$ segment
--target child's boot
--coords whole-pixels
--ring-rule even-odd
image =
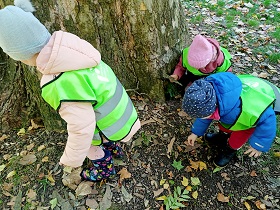
[[[217,132],[219,133],[206,133],[204,136],[204,140],[209,143],[209,145],[221,147],[225,147],[227,145],[227,141],[230,136],[230,134],[222,132],[222,131]]]
[[[113,177],[116,173],[114,166],[111,152],[108,150],[104,150],[105,155],[103,158],[96,160],[92,160],[93,165],[94,166],[88,169],[83,169],[81,173],[81,177],[85,180],[96,182],[97,182],[108,179]]]
[[[232,149],[228,144],[227,146],[219,151],[217,156],[216,156],[214,160],[214,164],[219,167],[224,167],[231,161],[234,156],[235,158],[235,156],[237,152],[237,150]]]
[[[107,143],[103,143],[103,147],[107,150],[109,150],[114,158],[122,158],[124,155],[124,153],[119,143],[113,142],[105,142]]]

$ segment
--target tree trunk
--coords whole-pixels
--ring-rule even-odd
[[[110,65],[126,89],[138,93],[145,93],[152,99],[159,101],[165,101],[164,90],[164,83],[163,74],[170,74],[177,62],[182,49],[188,44],[186,39],[187,35],[182,7],[179,0],[154,0],[156,1],[145,0],[141,1],[121,0],[110,1],[106,0],[85,0],[81,1],[73,0],[61,0],[57,1],[53,0],[38,0],[33,2],[36,9],[35,16],[48,28],[51,33],[57,30],[64,30],[75,34],[88,41],[100,51],[102,56],[102,60]],[[47,128],[57,128],[57,122],[61,123],[59,119],[39,97],[39,83],[32,68],[28,68],[24,65],[18,65],[9,59],[3,58],[9,69],[8,74],[3,74],[9,82],[8,89],[13,89],[9,99],[13,104],[16,96],[21,104],[15,104],[13,108],[6,102],[4,106],[8,107],[10,113],[17,106],[25,106],[34,110],[38,109],[44,120],[44,123]],[[11,4],[11,1],[4,0],[0,0],[0,5],[2,9],[5,5]],[[14,111],[16,114],[20,111]],[[36,105],[32,104],[36,101]]]

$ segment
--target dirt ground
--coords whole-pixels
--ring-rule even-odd
[[[77,170],[66,176],[62,167],[58,165],[59,159],[64,149],[67,137],[67,132],[47,132],[43,128],[39,128],[24,132],[18,128],[9,133],[0,135],[0,209],[7,210],[13,209],[17,210],[21,209],[26,210],[32,209],[41,210],[47,209],[62,210],[86,210],[90,209],[133,210],[164,210],[163,196],[175,196],[177,187],[189,190],[189,199],[179,202],[186,206],[179,209],[203,210],[234,209],[251,210],[264,209],[275,210],[280,209],[280,164],[279,153],[280,141],[277,137],[270,152],[256,159],[243,155],[244,148],[240,150],[234,161],[229,165],[221,170],[217,170],[212,163],[212,159],[217,152],[202,141],[194,148],[188,148],[185,142],[190,130],[192,119],[181,113],[181,98],[169,100],[164,104],[157,104],[146,98],[136,97],[133,101],[138,112],[143,127],[134,137],[132,143],[122,144],[125,154],[124,160],[115,160],[117,175],[106,183],[98,183],[80,182]],[[225,41],[225,43],[236,43],[230,46],[229,50],[233,55],[233,68],[236,72],[243,73],[250,69],[250,73],[260,74],[279,86],[279,70],[271,74],[270,65],[264,64],[259,57],[251,59],[250,48],[243,38],[249,36],[245,33]],[[223,36],[223,25],[216,22],[222,17],[210,18],[214,15],[208,10],[200,8],[193,0],[193,6],[185,10],[190,37],[200,32],[214,37]],[[190,19],[198,14],[202,14],[208,21],[201,20],[203,24],[191,24]],[[267,31],[249,31],[260,39],[267,39],[261,35]],[[246,25],[240,26],[246,31]],[[215,124],[210,128],[215,130]],[[280,64],[274,68],[279,69]]]
[[[188,148],[185,143],[192,120],[181,112],[181,99],[169,101],[164,104],[155,104],[139,97],[134,103],[138,111],[140,119],[143,125],[131,143],[121,144],[126,154],[123,160],[115,160],[116,170],[120,173],[106,183],[98,183],[94,184],[86,182],[84,186],[78,181],[70,188],[63,185],[63,169],[57,165],[64,148],[67,136],[65,132],[61,133],[54,132],[48,133],[42,129],[32,130],[22,135],[17,134],[18,131],[11,132],[8,137],[1,141],[1,165],[6,164],[6,168],[1,171],[1,209],[77,209],[82,210],[87,209],[142,210],[147,209],[154,210],[159,209],[163,210],[163,201],[159,199],[163,196],[174,195],[174,189],[178,186],[183,189],[188,187],[182,183],[183,177],[189,180],[190,192],[188,201],[182,203],[189,209],[195,210],[210,209],[249,209],[265,209],[260,207],[265,205],[266,209],[280,209],[279,195],[280,179],[280,170],[279,158],[275,158],[272,154],[266,154],[257,159],[250,158],[239,153],[235,160],[231,164],[219,171],[215,171],[212,161],[216,151],[201,141],[196,148]],[[36,158],[35,162],[30,158],[23,164],[22,159],[32,153]],[[192,178],[198,178],[199,184],[190,183]],[[174,161],[182,164],[182,169],[174,165]],[[196,163],[204,163],[203,167],[196,167]],[[15,174],[8,177],[13,170]],[[125,167],[126,173],[121,172]],[[130,173],[131,177],[125,176]]]

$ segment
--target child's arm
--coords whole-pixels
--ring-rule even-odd
[[[64,152],[59,162],[67,166],[76,167],[81,166],[88,153],[92,140],[95,128],[96,122],[95,118],[95,114],[91,103],[85,102],[63,102],[59,111],[59,113],[63,119],[67,122],[68,137]]]
[[[194,122],[192,126],[192,133],[193,133],[198,136],[203,136],[207,130],[212,121],[212,119],[205,119],[197,118]]]
[[[187,140],[189,145],[194,146],[194,144],[198,136],[203,136],[207,130],[212,121],[211,119],[205,119],[197,118],[194,122],[192,128],[192,133],[189,135]]]
[[[178,80],[185,74],[186,70],[182,65],[182,56],[181,56],[178,63],[175,68],[173,74],[170,76],[172,77],[176,80]]]
[[[261,152],[267,152],[270,148],[276,135],[276,116],[273,109],[270,106],[261,116],[259,119],[255,129],[254,132],[250,138],[249,143],[251,147]]]

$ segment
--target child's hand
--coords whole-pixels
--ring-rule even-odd
[[[169,76],[171,77],[169,78],[170,82],[178,81],[179,77],[180,76],[174,74]]]
[[[244,154],[248,154],[250,158],[251,157],[255,157],[255,158],[260,156],[260,155],[263,153],[255,149],[250,146],[248,150],[244,152]]]
[[[192,133],[193,134],[189,135],[187,140],[189,145],[192,146],[194,146],[194,144],[198,136]]]

